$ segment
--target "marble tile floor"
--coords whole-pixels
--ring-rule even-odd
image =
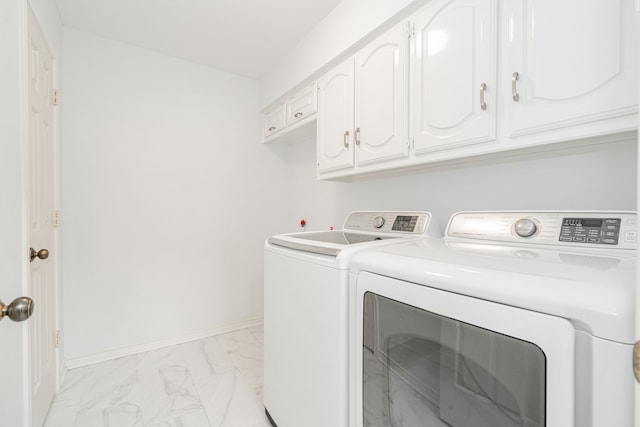
[[[246,329],[74,369],[67,372],[64,382],[49,411],[44,427],[270,427],[262,403],[262,390],[263,330],[262,325]]]

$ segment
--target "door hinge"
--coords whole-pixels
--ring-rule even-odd
[[[57,89],[52,89],[51,94],[51,105],[53,106],[57,106],[59,102],[59,93]]]
[[[59,349],[62,343],[62,334],[61,330],[57,330],[55,336],[55,347]]]
[[[60,215],[60,210],[54,210],[53,215],[53,227],[57,228],[60,224],[60,219],[61,213]]]

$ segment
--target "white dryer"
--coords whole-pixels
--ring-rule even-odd
[[[341,230],[296,233],[274,236],[266,240],[264,255],[264,406],[271,423],[280,427],[346,427],[348,423],[348,397],[349,293],[348,289],[349,263],[352,256],[365,249],[440,234],[439,228],[428,212],[367,212],[351,212]]]
[[[353,426],[434,427],[573,427],[632,427],[634,308],[637,228],[635,212],[463,212],[452,216],[443,239],[428,239],[387,246],[355,255],[351,265],[351,286],[355,289],[351,387],[354,409]]]

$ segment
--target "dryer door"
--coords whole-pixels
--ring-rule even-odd
[[[357,283],[358,319],[356,347],[356,402],[360,411],[356,425],[407,427],[430,426],[476,427],[563,427],[574,424],[574,330],[571,324],[563,319],[463,296],[367,273],[361,273]]]

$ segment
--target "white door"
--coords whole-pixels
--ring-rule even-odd
[[[640,341],[640,274],[636,274],[636,305],[635,334],[636,346]],[[640,427],[640,382],[636,377],[634,392],[634,427]],[[640,212],[640,175],[638,175],[636,184],[637,188],[637,211]],[[640,22],[640,6],[636,11],[636,20]],[[638,150],[636,165],[640,165],[640,150]],[[637,251],[638,264],[640,265],[640,251]],[[638,134],[637,147],[640,147],[640,134]],[[640,69],[637,74],[638,79],[640,82]],[[638,127],[640,130],[640,117],[638,117]],[[640,45],[637,49],[640,57]],[[640,103],[640,91],[637,95]]]
[[[640,275],[636,275],[636,309],[635,334],[636,346],[640,345],[640,319]],[[634,385],[634,427],[640,427],[640,382],[637,376]],[[637,211],[640,211],[640,177],[639,175],[636,183],[638,195],[637,198]],[[640,250],[637,252],[638,264],[640,264]],[[640,164],[640,149],[639,151],[637,164]],[[638,136],[638,147],[640,147],[640,133]]]
[[[23,80],[22,69],[16,65],[21,63],[24,51],[21,47],[22,2],[18,0],[12,1],[0,1],[0,15],[2,19],[0,26],[0,73],[1,77],[0,82],[0,127],[0,194],[2,206],[0,210],[0,300],[8,304],[15,298],[24,294],[24,272],[26,264],[22,249],[24,241],[23,231],[22,156],[24,127],[22,123],[24,102],[21,89]],[[26,427],[24,394],[26,389],[24,378],[26,370],[24,363],[27,354],[25,339],[26,323],[16,323],[6,318],[0,321],[0,341],[2,348],[0,355],[0,376],[2,383],[0,390],[0,423],[4,426]]]
[[[52,98],[54,72],[53,59],[43,35],[33,14],[29,12],[28,41],[29,161],[29,240],[31,248],[39,252],[40,257],[36,256],[30,264],[29,295],[35,302],[34,313],[28,324],[29,334],[29,353],[31,361],[30,371],[32,406],[32,425],[36,427],[42,425],[56,389],[56,324],[55,239],[54,216],[54,110]],[[46,253],[42,249],[50,251],[50,255],[45,259]]]
[[[354,155],[353,132],[354,97],[353,86],[354,72],[353,57],[336,67],[318,80],[318,112],[317,135],[317,157],[319,173],[352,167],[354,163]]]
[[[407,107],[407,92],[408,34],[404,23],[387,32],[356,54],[355,59],[355,123],[356,160],[359,165],[408,156]]]
[[[517,136],[631,114],[637,112],[638,75],[635,0],[566,0],[561,2],[554,0],[522,0],[513,3],[514,7],[509,37],[509,49],[506,66],[508,75],[503,75],[504,83],[512,85],[508,95],[510,135]]]
[[[496,0],[437,0],[430,3],[414,16],[415,36],[414,54],[412,64],[412,132],[416,153],[429,152],[440,149],[494,140],[496,129],[496,76],[497,22],[498,16]]]

